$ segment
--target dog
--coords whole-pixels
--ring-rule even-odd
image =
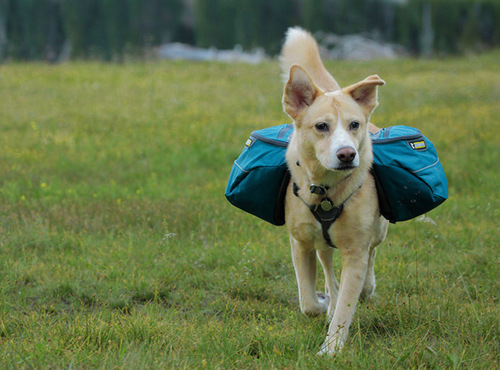
[[[311,34],[299,28],[290,28],[287,32],[280,58],[285,84],[282,102],[284,111],[293,121],[294,131],[286,153],[286,157],[291,176],[285,200],[285,219],[290,238],[292,257],[298,285],[300,308],[305,315],[316,316],[326,312],[330,322],[327,336],[318,353],[322,355],[332,355],[339,352],[346,342],[357,301],[367,299],[374,293],[375,285],[374,265],[377,245],[384,241],[389,223],[380,214],[376,187],[370,171],[373,157],[369,132],[378,130],[369,121],[372,113],[378,104],[378,87],[386,83],[375,74],[357,83],[342,89],[325,68],[320,57],[318,46]],[[321,262],[325,276],[325,293],[316,292],[316,267],[317,257]],[[332,263],[335,248],[340,252],[342,267],[340,285],[335,275]]]

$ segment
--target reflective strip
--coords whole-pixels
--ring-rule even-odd
[[[439,159],[437,159],[437,161],[430,165],[425,167],[418,170],[412,171],[410,169],[410,172],[415,173],[417,173],[424,170],[434,166],[439,163]]]
[[[248,173],[250,172],[250,170],[246,170],[241,167],[235,160],[234,163],[241,171]]]

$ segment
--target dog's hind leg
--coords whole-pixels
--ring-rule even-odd
[[[300,307],[302,312],[306,315],[311,316],[317,316],[327,311],[330,301],[329,297],[321,293],[316,293],[316,254],[314,249],[305,247],[292,237],[290,237],[293,263],[295,269],[298,286]]]
[[[328,309],[328,320],[330,321],[333,317],[337,300],[338,295],[339,285],[338,281],[335,275],[333,263],[333,257],[334,249],[329,249],[327,250],[318,250],[317,253],[323,268],[325,276],[325,293],[330,297],[330,301]]]
[[[369,256],[367,272],[366,276],[360,296],[360,302],[368,299],[374,294],[376,284],[374,266],[375,264],[376,248],[372,247],[370,251],[370,255]]]
[[[376,284],[375,273],[374,269],[376,253],[376,246],[380,244],[385,238],[387,233],[388,222],[385,220],[381,220],[378,233],[376,238],[372,239],[370,250],[367,273],[363,286],[360,297],[361,301],[369,299],[373,294],[375,290]]]

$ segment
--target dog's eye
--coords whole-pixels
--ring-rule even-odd
[[[325,132],[329,131],[329,128],[327,123],[323,122],[316,124],[316,126],[315,126],[317,130],[321,132]]]
[[[356,130],[358,129],[360,125],[359,122],[355,121],[354,121],[350,123],[349,128],[351,130]]]

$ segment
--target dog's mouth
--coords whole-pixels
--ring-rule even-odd
[[[352,170],[358,166],[356,166],[351,163],[343,163],[339,165],[333,170],[343,171]]]

